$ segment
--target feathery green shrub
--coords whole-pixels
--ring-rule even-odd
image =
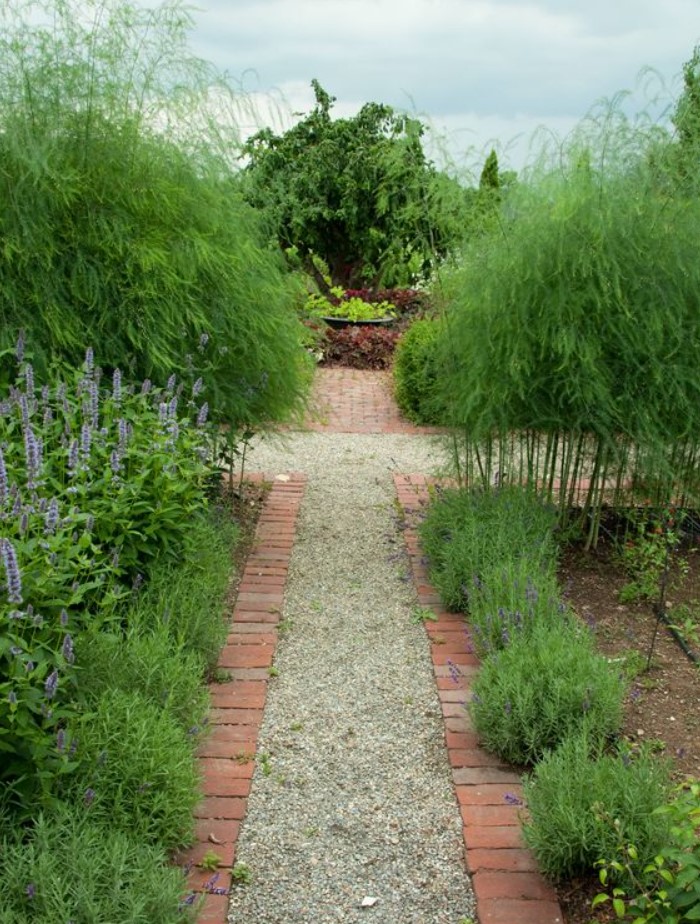
[[[59,793],[65,802],[82,802],[89,806],[91,817],[102,826],[137,838],[139,842],[173,850],[190,842],[194,828],[193,811],[200,799],[199,780],[194,751],[195,728],[190,733],[180,727],[175,718],[140,692],[111,689],[104,691],[94,709],[69,727],[68,738],[76,743],[75,759],[79,765],[70,776],[64,777],[65,785]]]
[[[0,374],[8,374],[1,355],[24,329],[40,372],[57,356],[77,364],[88,344],[99,345],[99,361],[108,368],[119,367],[132,378],[165,380],[174,372],[204,376],[213,417],[226,422],[254,424],[290,415],[299,406],[309,378],[294,288],[280,254],[269,248],[257,214],[242,200],[235,168],[236,110],[244,105],[218,75],[191,55],[185,42],[191,21],[187,8],[177,0],[150,11],[129,0],[103,0],[92,9],[61,0],[49,7],[27,0],[0,10],[0,225]]]
[[[55,924],[59,922],[128,922],[132,924],[175,924],[192,920],[188,909],[181,904],[186,882],[181,870],[171,865],[163,849],[144,844],[138,836],[95,824],[88,809],[78,806],[65,806],[53,812],[40,814],[28,830],[19,829],[11,834],[5,834],[0,842],[0,880],[3,884],[3,900],[0,906],[0,924]]]
[[[542,572],[553,574],[557,556],[557,548],[553,533],[556,513],[552,507],[539,501],[533,493],[511,484],[484,490],[442,489],[428,508],[426,516],[419,529],[422,547],[429,560],[430,576],[446,607],[469,610],[470,595],[484,577],[486,571],[523,558],[530,564],[529,573],[533,581]]]
[[[697,259],[697,241],[700,236],[700,198],[677,193],[659,168],[657,133],[635,134],[612,114],[612,131],[564,153],[559,167],[538,172],[512,190],[497,232],[471,240],[459,265],[444,280],[449,307],[439,361],[438,397],[448,409],[448,419],[463,435],[458,474],[468,483],[492,481],[497,470],[502,478],[529,482],[559,501],[562,523],[573,506],[581,507],[577,525],[588,530],[589,543],[596,542],[602,502],[620,502],[634,488],[655,499],[698,497],[698,435],[700,431],[700,382],[697,376],[697,344],[700,339],[700,264]]]
[[[524,797],[529,811],[523,825],[524,840],[533,851],[543,873],[551,879],[560,880],[591,872],[600,859],[616,854],[619,839],[637,846],[640,869],[666,844],[669,824],[666,817],[654,811],[666,802],[670,789],[670,772],[668,763],[647,751],[631,756],[623,748],[606,754],[600,748],[597,735],[592,736],[584,731],[580,734],[567,737],[557,749],[546,753],[524,784]]]
[[[474,727],[483,746],[508,762],[519,765],[532,765],[569,736],[588,726],[598,740],[605,740],[618,731],[622,721],[623,680],[600,654],[595,653],[593,640],[585,628],[569,623],[534,623],[527,634],[514,632],[507,645],[485,659],[472,686],[473,696],[469,708]]]

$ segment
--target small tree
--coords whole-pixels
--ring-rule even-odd
[[[250,202],[267,213],[274,234],[283,248],[296,248],[306,270],[323,284],[312,257],[320,256],[328,266],[333,283],[342,286],[407,284],[430,270],[438,257],[446,253],[458,232],[454,203],[464,201],[465,190],[444,174],[439,174],[426,158],[421,143],[424,127],[418,120],[394,113],[390,106],[368,102],[353,118],[331,119],[331,111],[334,100],[316,80],[312,81],[316,104],[311,113],[281,136],[266,128],[252,137],[244,148],[248,161],[244,174],[245,191]],[[449,193],[453,212],[443,207]]]

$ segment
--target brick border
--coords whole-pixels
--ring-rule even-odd
[[[534,855],[525,847],[522,839],[518,805],[505,796],[522,797],[520,776],[493,755],[478,746],[477,738],[464,707],[479,661],[470,646],[463,615],[452,613],[441,606],[438,594],[430,584],[418,537],[416,515],[429,501],[428,487],[432,480],[424,475],[394,475],[395,490],[406,522],[404,536],[419,605],[432,608],[438,620],[425,622],[438,692],[445,724],[445,736],[455,791],[462,817],[466,865],[472,879],[479,924],[562,924],[563,917],[556,894],[539,872]]]
[[[202,782],[202,799],[195,811],[196,829],[194,846],[178,855],[177,862],[188,869],[187,894],[204,897],[198,916],[198,924],[226,924],[238,833],[245,814],[254,770],[257,743],[278,636],[277,626],[282,616],[284,592],[300,506],[306,483],[306,475],[294,473],[267,477],[261,474],[246,475],[246,480],[252,482],[269,481],[272,485],[261,510],[252,547],[241,578],[226,642],[220,654],[217,666],[228,671],[232,679],[226,682],[210,684],[210,733],[198,750]],[[220,857],[217,871],[202,870],[197,865],[209,850]]]

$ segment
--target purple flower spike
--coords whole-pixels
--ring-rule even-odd
[[[9,603],[19,604],[23,603],[22,594],[21,577],[14,548],[8,539],[3,539],[2,542],[1,554],[6,574],[7,584],[7,598]]]
[[[94,801],[96,794],[93,788],[88,788],[85,792],[84,797],[84,801],[85,805],[89,807]]]
[[[208,416],[209,408],[208,403],[205,401],[199,410],[196,420],[196,425],[199,427],[203,427],[206,422]]]
[[[25,889],[25,893],[30,901],[34,899],[36,895],[36,885],[33,883],[29,883]]]
[[[65,749],[65,732],[63,728],[60,728],[57,733],[56,740],[56,745],[57,749],[61,754]]]
[[[62,648],[62,654],[67,663],[73,664],[75,660],[73,641],[71,635],[67,634],[65,637]]]
[[[48,699],[52,699],[55,695],[58,684],[58,673],[55,669],[47,678],[44,686],[45,690],[45,694]]]
[[[92,429],[88,423],[83,423],[81,430],[81,452],[84,459],[86,459],[90,454],[92,439]]]
[[[120,404],[122,397],[122,375],[120,369],[116,368],[113,374],[113,383],[112,396],[115,403]]]
[[[25,366],[24,372],[25,384],[25,390],[28,397],[31,398],[35,392],[35,383],[33,366],[28,362]]]
[[[0,507],[4,509],[7,504],[9,495],[8,490],[8,479],[4,456],[1,447],[0,450]]]
[[[62,627],[67,627],[69,619],[67,611],[63,607],[60,614],[60,623]]]
[[[51,534],[55,532],[57,526],[59,515],[59,508],[57,498],[52,498],[49,503],[45,518],[45,531],[47,534]]]
[[[18,363],[22,362],[24,358],[25,346],[25,333],[23,328],[19,332],[17,341],[16,346],[16,358]]]
[[[70,477],[74,477],[77,472],[78,467],[79,445],[78,440],[74,439],[71,442],[68,453],[68,473]]]
[[[88,347],[85,354],[84,368],[87,374],[93,373],[94,365],[94,352],[92,347]]]

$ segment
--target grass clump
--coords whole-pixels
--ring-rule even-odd
[[[581,734],[569,736],[557,749],[547,753],[525,781],[523,792],[529,812],[523,826],[525,841],[533,851],[544,874],[554,880],[566,879],[592,870],[600,859],[616,855],[619,843],[635,844],[640,869],[655,856],[666,843],[669,828],[668,817],[655,811],[667,801],[670,790],[669,764],[645,750],[633,756],[622,747],[606,754],[596,739],[584,730]]]
[[[470,713],[481,742],[486,748],[512,764],[532,765],[551,749],[586,726],[591,726],[599,740],[605,740],[617,732],[621,724],[624,684],[604,658],[595,652],[590,634],[585,629],[566,624],[535,624],[527,634],[514,634],[506,646],[486,659],[474,681]]]
[[[180,903],[186,882],[180,869],[167,865],[167,857],[161,849],[141,843],[139,836],[95,824],[88,810],[72,805],[39,815],[29,829],[4,835],[0,843],[0,880],[3,884],[3,900],[0,909],[0,924],[55,924],[59,922],[128,922],[132,924],[176,924],[193,919]]]

